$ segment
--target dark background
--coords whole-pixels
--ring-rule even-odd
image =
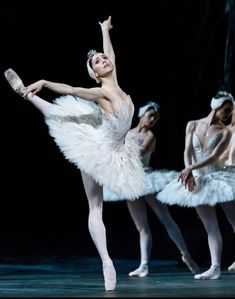
[[[2,260],[18,256],[28,259],[46,254],[92,256],[98,256],[87,229],[88,206],[79,171],[75,166],[66,161],[49,135],[41,113],[13,92],[3,76],[3,72],[10,67],[18,73],[26,85],[42,78],[78,86],[89,87],[95,86],[95,82],[88,76],[86,68],[86,54],[92,48],[102,51],[102,38],[99,23],[111,15],[113,27],[111,37],[115,51],[119,84],[132,98],[137,109],[132,125],[136,124],[138,107],[149,100],[157,101],[161,107],[161,117],[155,129],[157,136],[157,150],[152,159],[152,167],[180,170],[183,166],[184,133],[187,121],[205,116],[210,112],[210,101],[219,89],[225,89],[235,95],[234,65],[235,17],[233,1],[181,0],[145,1],[139,4],[135,2],[107,1],[65,2],[61,4],[38,3],[1,5],[0,13],[1,37],[1,72],[0,79],[1,101],[1,170],[0,251]],[[126,202],[104,203],[104,219],[107,231],[108,245],[112,258],[139,258],[139,243],[138,234],[128,212]],[[182,230],[193,256],[200,265],[209,263],[209,252],[207,246],[207,237],[194,209],[190,209],[171,206],[170,211]],[[178,259],[180,255],[176,247],[157,218],[149,210],[149,220],[153,236],[152,258]],[[218,215],[224,240],[223,261],[225,266],[234,260],[234,235],[219,206]],[[45,89],[39,95],[51,102],[56,95]]]

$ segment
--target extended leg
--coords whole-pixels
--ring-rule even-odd
[[[22,96],[22,90],[24,87],[23,81],[21,79],[15,71],[11,69],[9,69],[4,72],[4,75],[6,79],[14,91],[21,96]],[[52,104],[35,95],[33,97],[32,93],[29,93],[26,99],[27,100],[29,101],[38,109],[45,115]]]

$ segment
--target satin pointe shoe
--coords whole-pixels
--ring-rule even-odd
[[[228,267],[228,271],[235,272],[235,262],[234,262]]]
[[[107,291],[111,291],[115,290],[116,286],[116,272],[112,261],[108,261],[103,264],[103,272],[104,280],[105,290]]]
[[[12,88],[17,94],[22,95],[22,89],[24,86],[23,82],[22,81],[15,71],[13,69],[9,68],[4,73],[4,75],[6,79]]]
[[[137,276],[142,278],[143,277],[147,276],[149,272],[148,266],[147,264],[143,264],[139,266],[140,267],[135,270],[129,273],[129,275],[130,277]]]
[[[186,264],[190,271],[194,274],[196,274],[200,272],[200,268],[199,267],[189,254],[185,254],[183,255],[182,256],[182,261]]]
[[[200,274],[196,274],[194,277],[194,279],[206,280],[213,279],[219,279],[221,277],[221,273],[220,266],[218,265],[212,265],[209,270],[206,271]]]

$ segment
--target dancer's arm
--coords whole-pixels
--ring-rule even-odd
[[[192,134],[196,124],[195,121],[189,121],[186,127],[185,138],[184,160],[185,169],[179,173],[178,181],[180,180],[185,186],[187,188],[191,191],[193,190],[195,185],[195,181],[193,176],[192,171],[189,167],[192,163],[193,146],[192,145]]]
[[[225,163],[223,162],[228,161],[229,164],[235,165],[235,132],[233,132],[232,137],[231,137],[229,145],[227,147],[220,157],[219,159],[221,163]]]
[[[195,127],[195,121],[189,121],[186,127],[185,140],[184,158],[184,163],[185,167],[189,167],[192,163],[193,146],[192,145],[192,136],[193,130]]]
[[[141,155],[145,155],[148,152],[154,152],[155,148],[156,140],[156,138],[153,133],[149,134],[150,135],[146,137],[140,147],[140,153]]]
[[[74,96],[78,96],[85,99],[89,100],[98,101],[102,96],[101,88],[99,87],[91,88],[73,87],[69,85],[66,84],[53,82],[45,80],[40,80],[28,86],[23,89],[23,97],[26,97],[31,91],[32,95],[34,95],[40,91],[43,87],[45,87],[57,93],[62,94],[69,94]]]
[[[223,132],[222,137],[214,149],[209,156],[202,160],[187,166],[186,167],[186,168],[181,171],[180,175],[181,181],[185,182],[186,183],[188,179],[192,176],[192,171],[206,166],[209,165],[215,161],[218,160],[221,155],[226,148],[230,139],[231,134],[229,130],[228,129],[224,129]]]
[[[108,56],[108,57],[112,63],[114,68],[113,73],[112,73],[116,81],[117,77],[116,74],[116,70],[115,55],[114,51],[110,37],[109,30],[110,30],[114,27],[111,24],[111,16],[108,16],[110,17],[106,20],[102,22],[99,22],[100,26],[101,26],[103,41],[103,50],[104,54]]]
[[[229,162],[233,165],[235,165],[235,132],[233,132],[233,134],[231,138],[231,146],[229,154],[229,159],[228,157]]]

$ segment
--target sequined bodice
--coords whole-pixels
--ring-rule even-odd
[[[130,101],[122,101],[122,103],[119,111],[115,113],[108,112],[104,113],[102,113],[103,115],[103,120],[101,126],[103,126],[104,131],[107,138],[111,141],[114,146],[115,142],[118,147],[118,143],[123,144],[127,133],[130,129],[134,112],[134,106],[132,102]]]

